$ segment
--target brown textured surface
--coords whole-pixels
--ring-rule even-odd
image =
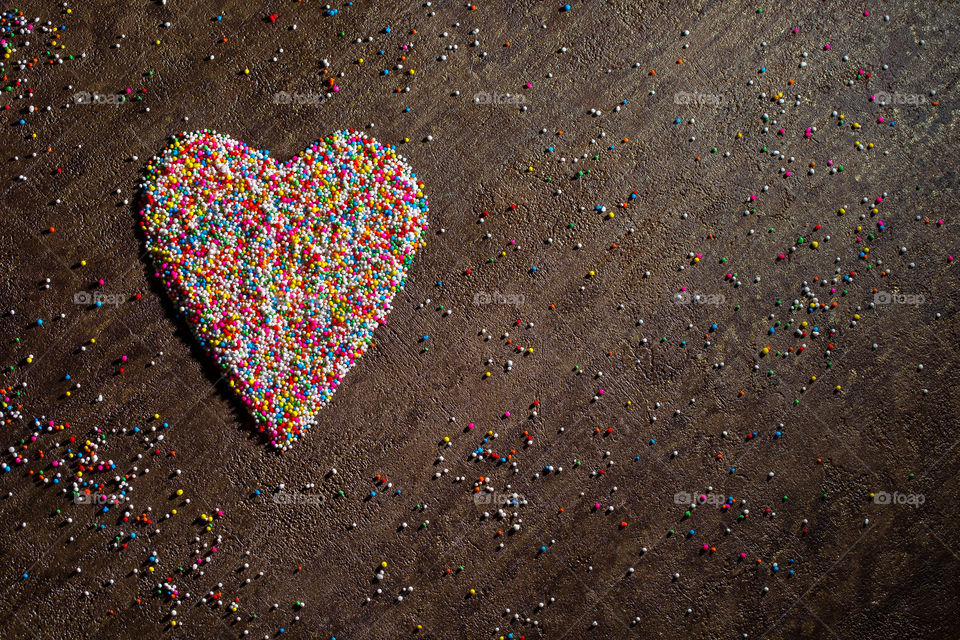
[[[586,2],[562,13],[560,2],[454,3],[343,6],[330,18],[318,2],[95,3],[62,9],[30,2],[23,12],[69,26],[61,41],[82,60],[4,72],[36,92],[5,91],[1,307],[18,313],[2,316],[4,387],[24,382],[22,419],[5,424],[5,447],[29,441],[34,417],[71,427],[39,436],[22,464],[0,477],[1,637],[271,637],[284,627],[292,637],[566,638],[942,638],[956,635],[958,549],[957,332],[958,277],[946,257],[957,252],[957,3],[775,3],[672,3]],[[141,169],[179,131],[211,127],[285,159],[328,131],[371,124],[376,138],[397,144],[426,185],[431,206],[429,238],[375,343],[302,441],[283,456],[265,448],[150,276],[133,203]],[[80,505],[27,472],[56,473],[39,455],[63,457],[71,435],[82,441],[106,431],[99,454],[133,479],[134,516],[152,507],[150,527]],[[498,490],[524,495],[520,531],[504,536],[516,518],[483,518],[472,485],[482,475]],[[749,520],[705,505],[686,520],[674,494],[704,490],[748,500]],[[317,105],[276,105],[274,92],[318,92],[325,57],[342,90]],[[111,93],[128,88],[148,90],[143,103],[64,106],[77,91]],[[101,277],[103,292],[143,298],[97,309],[73,304],[73,295]],[[515,450],[516,468],[468,459],[489,428],[498,451]],[[858,259],[856,238],[875,230],[879,218],[888,228],[867,246],[893,273],[882,278]],[[767,336],[770,314],[819,324],[825,335],[797,339],[789,329]],[[806,281],[838,307],[830,312],[788,311]],[[812,277],[831,278],[836,266],[858,273],[845,296],[827,296]],[[881,108],[867,99],[876,90],[920,94],[925,105]],[[761,132],[775,92],[784,91],[786,136]],[[924,296],[923,304],[868,307],[876,289]],[[473,103],[477,91],[522,94],[529,109]],[[290,491],[323,495],[322,504],[287,506],[271,499],[281,483]],[[871,502],[877,491],[924,495],[920,508]],[[673,303],[680,287],[726,299],[718,306]],[[472,304],[477,293],[523,295],[521,306]],[[720,95],[721,106],[676,104],[677,92]],[[188,569],[202,544],[219,547],[203,574]],[[154,588],[170,576],[186,597],[174,605]],[[378,74],[404,53],[417,75]],[[878,216],[859,201],[887,192]],[[522,357],[500,336],[505,332],[535,353]],[[10,58],[40,56],[39,37]],[[758,355],[806,343],[801,356]],[[157,446],[153,413],[171,424]],[[225,511],[207,534],[199,514]],[[809,239],[784,261],[776,260],[800,235]],[[199,602],[210,590],[222,592],[223,607]],[[765,145],[797,160],[788,164],[758,150]],[[612,220],[593,210],[599,203],[617,213]],[[146,568],[154,550],[161,558],[148,578]],[[376,482],[381,473],[402,496]],[[831,176],[827,159],[846,166]]]

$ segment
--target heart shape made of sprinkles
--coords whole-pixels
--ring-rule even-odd
[[[268,154],[212,130],[182,134],[146,167],[141,222],[157,273],[201,344],[225,372],[230,384],[272,445],[285,449],[303,434],[361,356],[372,344],[373,332],[391,310],[391,300],[402,287],[415,254],[425,243],[427,203],[422,184],[396,149],[352,130],[333,133],[282,165]]]

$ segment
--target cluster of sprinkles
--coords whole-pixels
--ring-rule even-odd
[[[557,199],[556,211],[536,213],[557,222],[538,248],[517,239],[529,234],[522,196],[476,205],[480,256],[456,233],[463,265],[418,306],[448,317],[471,302],[456,285],[477,280],[493,286],[505,265],[532,278],[563,278],[575,269],[571,297],[601,292],[629,250],[648,262],[634,269],[637,287],[655,287],[657,300],[690,319],[637,318],[628,343],[578,344],[578,332],[562,319],[572,305],[559,297],[540,308],[499,292],[478,300],[517,305],[515,318],[459,314],[488,356],[464,364],[480,385],[505,384],[518,400],[488,415],[471,415],[461,433],[451,428],[428,454],[429,464],[365,478],[322,470],[326,484],[304,483],[295,500],[281,481],[243,487],[243,499],[302,516],[326,494],[325,513],[349,535],[382,535],[384,520],[403,546],[438,534],[468,494],[477,510],[465,522],[486,538],[476,548],[543,559],[566,552],[571,537],[599,532],[622,536],[624,554],[577,554],[572,568],[586,576],[612,569],[622,581],[655,565],[664,586],[686,586],[688,573],[722,565],[753,569],[761,597],[797,574],[810,578],[825,518],[786,485],[782,464],[792,454],[798,414],[786,413],[819,386],[838,401],[848,390],[843,357],[862,343],[873,319],[900,311],[895,277],[902,270],[951,265],[954,255],[914,250],[915,229],[944,236],[947,216],[910,211],[922,185],[869,185],[824,211],[783,218],[776,209],[785,190],[838,184],[895,150],[915,112],[933,113],[940,104],[932,88],[907,103],[878,84],[890,67],[849,61],[839,40],[797,45],[794,78],[773,80],[783,69],[779,58],[755,65],[753,127],[707,135],[703,106],[720,106],[724,94],[675,93],[660,135],[676,144],[674,156],[703,171],[749,156],[762,175],[745,180],[729,215],[758,223],[740,238],[723,228],[693,229],[698,212],[678,212],[682,244],[650,258],[639,247],[652,231],[678,221],[647,213],[669,208],[651,192],[649,175],[616,192],[603,191],[602,175],[633,152],[646,133],[627,126],[693,65],[690,28],[663,46],[677,55],[662,67],[631,62],[587,113],[589,133],[576,121],[530,123],[530,145],[517,140],[523,186]],[[161,156],[149,162],[141,220],[156,271],[202,345],[214,356],[270,443],[284,451],[309,427],[383,324],[426,229],[424,187],[394,148],[352,130],[327,135],[285,165],[223,134],[207,130],[181,134]],[[275,625],[265,639],[290,631],[310,598],[282,603],[242,592],[273,570],[297,575],[305,568],[285,557],[273,564],[236,541],[245,531],[225,528],[232,496],[197,495],[179,480],[184,457],[216,474],[216,464],[170,444],[172,418],[124,416],[122,427],[91,424],[88,416],[35,415],[25,406],[28,374],[59,366],[58,402],[77,397],[119,403],[91,372],[43,359],[44,345],[68,314],[129,314],[94,296],[92,303],[42,315],[27,301],[8,311],[16,333],[1,395],[0,420],[10,431],[1,474],[61,493],[64,502],[49,519],[71,546],[85,535],[101,535],[125,565],[116,571],[84,560],[59,569],[68,579],[103,571],[97,609],[110,617],[124,606],[117,588],[126,570],[138,580],[135,607],[162,602],[164,624],[177,628],[195,606],[243,631]],[[491,38],[468,22],[479,5],[467,4],[460,21],[437,29],[393,23],[349,37],[339,21],[355,7],[351,1],[319,12],[335,37],[350,40],[347,56],[318,55],[319,93],[274,96],[274,107],[307,110],[313,98],[350,100],[373,79],[381,92],[395,94],[398,120],[430,107],[413,100],[422,79],[447,73],[469,55],[494,66],[500,53],[537,48],[537,39]],[[496,592],[497,555],[440,548],[415,573],[385,554],[368,563],[361,606],[402,607],[447,580],[471,607],[509,597],[509,605],[485,618],[493,637],[506,640],[560,631],[552,622],[580,605],[546,587],[537,594]],[[69,104],[43,104],[33,88],[42,71],[74,60],[64,52],[67,27],[9,10],[0,16],[4,106],[12,129],[30,140],[55,135],[37,115],[78,105],[143,103],[148,91],[121,78],[107,96],[69,85]],[[676,353],[706,358],[729,400],[781,397],[785,418],[749,428],[708,422],[695,428],[713,444],[687,443],[686,425],[704,416],[698,396],[632,397],[619,358],[647,374]],[[633,470],[686,460],[705,461],[717,479],[694,481],[672,496],[670,528],[653,532],[628,502]],[[575,385],[571,396],[600,415],[588,425],[565,424],[552,391],[527,399],[513,373],[541,355],[567,348],[588,359],[557,372],[557,379]],[[296,8],[276,6],[257,25],[281,41],[272,54],[228,66],[215,47],[195,61],[240,79],[271,78],[295,50]],[[538,101],[560,78],[523,69],[505,94],[471,91],[457,78],[449,95],[461,108],[516,109],[520,118],[538,117]],[[809,113],[808,66],[841,66],[845,88],[860,106]],[[161,352],[143,359],[124,353],[109,368],[119,385],[163,361]],[[203,45],[226,44],[238,15],[202,15]],[[564,3],[537,19],[535,34],[596,9]],[[440,126],[396,138],[400,145],[445,147],[451,128]],[[417,328],[413,338],[425,359],[448,348],[438,331]],[[773,521],[787,521],[784,549],[752,545],[748,531],[766,539]],[[738,483],[752,451],[772,452],[755,484]],[[400,621],[411,633],[448,634],[411,610]],[[789,295],[753,299],[762,277],[783,280]],[[75,345],[78,358],[106,357],[100,333]],[[743,255],[761,245],[768,270],[744,275]],[[191,537],[170,541],[165,522],[191,520]],[[137,49],[140,35],[113,38],[111,57]],[[745,347],[750,365],[730,372],[730,344]],[[836,468],[826,456],[807,460],[816,478]],[[162,63],[166,41],[152,32],[146,42]],[[682,547],[697,552],[692,572],[673,551]],[[27,590],[39,579],[28,562],[18,579]],[[42,527],[26,516],[15,527],[29,537]],[[891,18],[857,10],[852,19],[888,23]],[[541,327],[561,328],[570,341],[558,345]],[[155,28],[175,33],[185,20],[172,16]],[[453,483],[452,491],[424,490],[422,480]],[[870,351],[884,351],[890,343],[883,335],[867,341]],[[844,141],[841,153],[820,151],[827,139]],[[638,611],[628,626],[642,630],[650,612]],[[832,267],[806,270],[829,250]],[[583,48],[564,39],[558,59]],[[348,626],[337,621],[322,629],[327,638]],[[802,29],[789,23],[782,35],[799,40]],[[701,613],[683,603],[678,611],[692,621]],[[60,233],[59,227],[43,224],[42,237]],[[94,290],[115,284],[93,275]],[[932,370],[917,362],[918,383]],[[423,20],[438,14],[426,1]],[[825,480],[822,503],[834,498]],[[587,617],[588,630],[606,625]],[[631,300],[611,307],[624,314]]]
[[[264,151],[259,151],[217,132],[203,131],[181,135],[161,157],[149,162],[142,222],[158,273],[177,301],[200,342],[229,374],[230,383],[276,447],[285,448],[309,427],[317,411],[329,402],[345,374],[373,343],[373,332],[390,311],[392,298],[404,284],[407,270],[423,241],[428,203],[417,178],[394,148],[352,131],[337,132],[313,144],[287,164],[279,165]]]

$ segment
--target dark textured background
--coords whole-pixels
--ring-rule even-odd
[[[319,2],[136,2],[25,4],[24,13],[64,26],[62,55],[88,55],[59,65],[44,64],[49,36],[14,37],[3,90],[2,298],[3,386],[21,385],[22,420],[5,411],[4,446],[24,447],[29,461],[0,476],[0,637],[273,637],[282,628],[295,637],[556,638],[956,638],[958,548],[957,275],[946,256],[956,254],[958,7],[956,2],[582,2],[563,12],[559,3],[515,2],[354,3],[328,18]],[[431,229],[387,324],[306,437],[282,456],[264,446],[151,277],[133,204],[144,163],[180,131],[211,127],[285,159],[330,130],[370,125],[369,134],[399,146],[427,187]],[[36,475],[98,430],[108,435],[98,451],[132,479],[134,516],[152,507],[150,527],[78,504]],[[481,475],[499,492],[525,496],[516,517],[483,519],[472,488]],[[717,495],[747,499],[748,519],[704,505],[686,520],[676,492],[702,492],[709,484]],[[327,76],[341,74],[338,93],[313,105],[275,104],[275,92],[319,93]],[[146,89],[142,102],[67,105],[77,91],[112,93]],[[812,315],[788,309],[806,281],[837,309]],[[516,468],[467,458],[491,429],[497,452],[515,451]],[[820,338],[768,333],[771,315],[820,325]],[[846,296],[829,296],[812,278],[831,278],[836,267],[857,272]],[[96,310],[72,302],[77,291],[142,296]],[[881,107],[867,99],[877,90],[921,95],[925,104]],[[868,307],[876,290],[924,296],[922,304]],[[291,506],[272,500],[282,482],[286,491],[323,495],[322,504]],[[479,92],[522,94],[526,106],[474,104]],[[924,496],[920,508],[870,501],[880,491]],[[521,306],[472,304],[480,292],[524,296]],[[683,285],[694,293],[725,298],[719,305],[673,303]],[[219,548],[203,575],[189,568],[203,543]],[[870,243],[872,270],[856,254],[880,218],[887,229]],[[30,441],[34,417],[70,427]],[[678,93],[719,95],[720,105],[676,103]],[[403,54],[417,75],[379,75]],[[155,595],[158,581],[177,583],[182,602]],[[767,112],[789,131],[762,133]],[[860,201],[888,193],[876,216]],[[207,533],[199,514],[225,511]],[[789,164],[759,150],[765,145],[797,159]],[[807,239],[788,260],[776,261],[800,236]],[[759,357],[805,344],[803,355]],[[210,591],[222,593],[223,606],[199,602]],[[40,62],[23,71],[12,64],[27,56]],[[147,577],[150,552],[158,552],[157,571]],[[373,582],[381,561],[389,562],[382,583]],[[169,422],[161,444],[150,428]],[[609,220],[593,209],[600,203],[617,214]],[[497,537],[518,519],[520,532]],[[831,158],[846,170],[829,175]]]

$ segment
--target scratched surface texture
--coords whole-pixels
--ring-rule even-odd
[[[522,638],[945,638],[957,635],[960,492],[957,277],[958,4],[954,2],[574,2],[376,2],[144,0],[63,4],[30,0],[4,14],[0,250],[4,473],[0,474],[0,635],[5,638]],[[139,227],[137,193],[146,163],[182,131],[213,128],[285,160],[328,132],[351,127],[396,146],[424,182],[430,205],[428,238],[385,325],[307,434],[284,454],[267,445],[156,282]],[[109,508],[84,502],[102,493]]]

